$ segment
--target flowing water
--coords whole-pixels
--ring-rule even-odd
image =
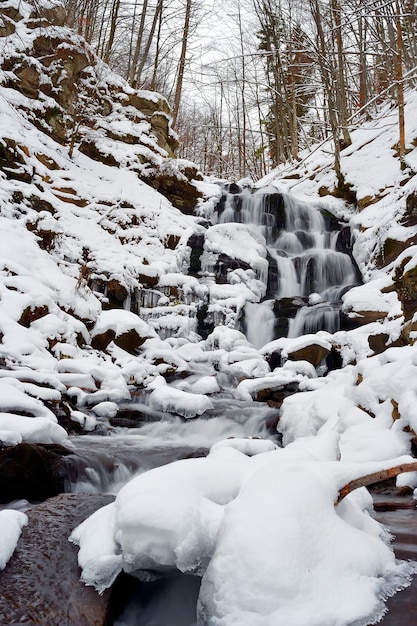
[[[157,420],[144,423],[137,428],[116,428],[110,436],[87,435],[71,437],[74,454],[71,458],[72,475],[66,490],[73,493],[103,493],[116,494],[123,485],[136,474],[182,458],[205,455],[215,442],[232,437],[263,437],[278,442],[278,434],[269,432],[268,424],[276,421],[277,410],[264,405],[257,406],[255,411],[252,403],[220,396],[211,398],[215,408],[199,418],[189,420],[170,414],[159,414]],[[147,407],[136,402],[135,406],[138,411],[143,411]]]
[[[287,333],[290,338],[323,330],[333,333],[339,329],[339,314],[342,294],[350,287],[358,283],[358,270],[346,250],[340,249],[339,234],[342,227],[336,220],[325,216],[317,205],[304,202],[286,194],[278,193],[276,189],[265,188],[252,193],[248,190],[235,194],[227,193],[219,217],[219,223],[234,222],[244,223],[257,230],[265,237],[270,267],[266,301],[259,304],[248,303],[245,308],[244,328],[249,340],[258,348],[280,335],[276,331],[274,305],[284,299],[302,299],[304,304],[290,321]]]

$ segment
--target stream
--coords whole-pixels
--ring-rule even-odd
[[[318,207],[301,202],[274,191],[264,189],[253,192],[234,188],[237,193],[225,193],[216,214],[217,223],[226,224],[233,222],[246,223],[265,238],[269,265],[265,294],[262,302],[246,304],[237,323],[251,343],[259,349],[271,340],[281,337],[295,337],[324,330],[333,333],[343,328],[342,297],[347,290],[360,282],[357,268],[351,254],[350,242],[343,225]],[[152,412],[147,405],[135,400],[119,407],[147,417],[134,428],[115,426],[102,433],[72,436],[71,474],[65,491],[77,494],[115,494],[135,475],[179,459],[206,455],[213,443],[232,437],[262,437],[280,445],[280,436],[275,429],[280,410],[265,403],[243,401],[234,397],[233,380],[217,370],[215,374],[220,391],[209,397],[214,407],[196,419],[185,419],[173,413]],[[188,575],[173,575],[147,583],[129,577],[126,602],[107,626],[195,626],[200,577]],[[414,559],[417,555],[417,514],[414,502],[409,498],[407,505],[390,495],[376,495],[376,519],[387,525],[396,538],[394,545],[398,559]],[[385,626],[417,625],[416,580],[410,588],[388,600],[389,612],[382,622]],[[328,370],[319,366],[318,371],[325,374]],[[202,266],[201,271],[205,275],[209,269]]]
[[[225,192],[217,211],[217,222],[223,224],[234,222],[247,224],[265,238],[269,264],[265,298],[259,303],[246,303],[239,327],[258,350],[271,340],[283,336],[294,337],[323,330],[334,333],[342,327],[341,305],[343,293],[360,282],[358,271],[350,253],[350,237],[341,236],[343,225],[316,207],[270,190],[241,190],[234,186],[235,193]],[[145,422],[135,429],[117,428],[109,438],[92,435],[71,438],[74,450],[82,460],[68,489],[77,493],[116,493],[127,480],[136,474],[180,458],[205,455],[214,442],[231,437],[267,437],[279,445],[279,436],[269,424],[276,424],[278,410],[261,403],[239,402],[228,389],[228,394],[213,396],[214,409],[195,420],[186,420],[171,414],[161,414],[153,421]],[[200,585],[199,576],[174,575],[147,583],[132,578],[125,606],[112,622],[113,626],[196,626],[196,606]],[[417,512],[412,501],[404,508],[391,495],[384,496],[375,515],[397,538],[394,545],[398,558],[413,559],[416,555]],[[417,623],[417,604],[414,599],[417,582],[408,589],[388,601],[389,612],[382,622],[388,626]],[[203,274],[211,268],[202,267]]]

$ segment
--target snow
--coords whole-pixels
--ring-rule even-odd
[[[166,412],[172,412],[187,418],[191,418],[201,414],[213,408],[212,402],[206,395],[199,393],[190,393],[166,385],[162,385],[153,390],[149,397],[149,403],[152,408]]]
[[[413,564],[396,560],[379,524],[368,516],[369,499],[355,494],[347,496],[341,505],[335,506],[339,489],[356,477],[409,461],[409,456],[382,462],[351,463],[338,461],[337,439],[332,435],[324,434],[283,449],[277,449],[264,441],[235,439],[215,444],[207,458],[189,459],[151,470],[132,479],[119,493],[114,503],[100,510],[75,529],[70,539],[80,546],[79,557],[83,580],[101,592],[108,587],[122,569],[146,580],[153,575],[178,571],[201,574],[202,580],[198,604],[198,621],[228,626],[234,624],[241,626],[284,624],[292,626],[308,623],[317,626],[350,624],[359,619],[378,619],[384,612],[383,599],[408,583],[415,569]],[[101,544],[91,535],[99,522],[106,534]]]
[[[15,549],[21,533],[22,527],[28,523],[27,515],[23,512],[11,509],[0,510],[0,571],[5,568]]]
[[[110,585],[122,568],[142,578],[179,570],[203,576],[198,612],[215,626],[276,626],[340,626],[377,620],[383,614],[382,600],[406,584],[414,565],[395,560],[381,527],[370,518],[371,500],[366,490],[351,494],[335,507],[338,490],[352,478],[407,459],[417,427],[417,354],[415,313],[407,320],[394,285],[399,275],[417,267],[417,245],[410,245],[397,258],[381,268],[381,253],[388,238],[404,243],[416,238],[417,226],[403,224],[407,196],[417,192],[417,178],[411,169],[402,171],[391,147],[397,142],[396,110],[386,105],[351,132],[353,145],[341,153],[342,172],[357,196],[361,211],[330,195],[319,198],[319,188],[335,186],[332,151],[329,143],[302,157],[300,162],[284,165],[260,182],[347,219],[354,235],[353,254],[365,281],[343,296],[343,313],[363,324],[355,329],[273,340],[259,349],[241,332],[240,319],[246,303],[260,304],[266,293],[268,260],[265,238],[249,224],[206,224],[198,217],[183,214],[139,177],[157,165],[180,177],[186,163],[166,159],[141,113],[124,104],[133,90],[103,67],[88,77],[123,89],[110,116],[100,118],[92,135],[102,151],[119,161],[121,167],[110,167],[74,150],[74,156],[29,121],[55,102],[45,97],[38,102],[0,84],[0,137],[16,142],[28,178],[18,180],[0,173],[0,444],[8,447],[22,442],[65,443],[68,436],[53,412],[70,400],[69,418],[90,433],[116,415],[120,404],[140,395],[146,411],[163,416],[159,424],[139,429],[144,439],[153,431],[156,440],[182,446],[186,435],[198,446],[214,444],[207,458],[189,459],[138,475],[120,491],[115,502],[96,513],[73,532],[85,581],[101,591]],[[292,393],[275,412],[285,448],[277,450],[273,434],[269,439],[244,438],[255,433],[272,413],[256,399],[289,389]],[[344,368],[326,373],[305,361],[291,361],[288,357],[312,344],[340,354]],[[13,511],[0,513],[0,567],[4,567],[14,548],[25,517]],[[406,163],[416,170],[417,93],[406,92]],[[93,348],[93,338],[111,329],[117,338],[133,329],[146,341],[131,355],[112,341],[104,351]],[[210,214],[221,187],[207,180],[194,183],[206,196],[199,203],[199,215]],[[205,237],[199,276],[188,276],[191,235]],[[36,35],[22,24],[8,40],[9,51],[29,50]],[[222,253],[243,266],[227,272],[222,285],[214,280],[214,268]],[[203,338],[198,335],[198,314],[204,306],[215,329]],[[371,349],[369,339],[380,335],[397,344],[378,355]],[[138,92],[138,96],[167,105],[156,93]],[[397,479],[399,484],[417,486],[415,474]],[[13,3],[26,18],[31,8],[26,2]],[[281,365],[271,371],[270,356],[279,354]],[[125,134],[137,139],[137,144],[126,144],[118,139]],[[318,294],[310,294],[310,304],[318,303]],[[81,39],[68,33],[75,46]],[[365,312],[374,321],[364,324]]]

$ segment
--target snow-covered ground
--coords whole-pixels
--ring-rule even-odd
[[[245,414],[258,411],[257,393],[293,386],[299,391],[284,400],[278,424],[286,448],[277,450],[271,441],[237,439],[213,447],[208,459],[189,459],[143,474],[123,488],[117,500],[75,530],[72,538],[81,544],[80,559],[85,581],[103,590],[123,566],[125,570],[192,571],[204,576],[199,603],[200,623],[221,626],[329,625],[368,624],[383,613],[383,599],[406,584],[414,566],[395,560],[384,531],[370,516],[371,500],[365,489],[352,493],[335,507],[339,489],[352,479],[409,460],[412,438],[417,430],[417,355],[415,313],[406,318],[397,293],[392,287],[399,272],[411,272],[417,266],[417,247],[411,244],[384,267],[377,260],[386,241],[409,242],[416,234],[417,226],[402,224],[407,197],[417,193],[417,93],[406,93],[406,169],[401,169],[395,154],[397,112],[386,104],[367,122],[352,130],[352,145],[342,153],[342,172],[355,193],[362,211],[318,190],[335,186],[330,145],[321,146],[294,165],[281,167],[262,182],[349,220],[355,238],[353,252],[365,282],[344,295],[344,310],[353,317],[371,313],[370,321],[353,330],[276,340],[260,347],[249,342],[236,323],[245,302],[259,303],[266,290],[267,247],[264,238],[246,224],[203,224],[201,218],[184,214],[136,175],[144,153],[100,134],[101,151],[127,156],[121,167],[108,166],[74,149],[74,155],[29,121],[37,104],[16,91],[0,85],[0,141],[2,150],[14,152],[17,170],[0,170],[0,445],[13,446],[23,441],[71,443],[55,416],[64,405],[74,423],[91,433],[139,389],[151,410],[192,420],[222,404],[244,403]],[[285,359],[313,341],[325,350],[337,350],[344,367],[326,374],[304,360]],[[14,548],[25,516],[4,510],[0,515],[0,567],[4,567]],[[162,161],[165,155],[145,124],[141,127],[125,118],[122,127]],[[241,261],[251,268],[231,270],[224,285],[215,283],[211,270],[220,253]],[[200,277],[187,275],[191,255],[190,236],[205,234]],[[197,310],[204,304],[218,325],[205,339],[197,334]],[[205,194],[198,213],[209,215],[220,188],[207,181],[198,184]],[[369,337],[382,335],[388,343],[402,341],[378,354],[370,348]],[[279,351],[284,363],[271,370],[269,354]],[[416,488],[416,473],[397,480]],[[105,122],[120,129],[120,117]],[[9,45],[20,46],[19,38],[13,35]]]

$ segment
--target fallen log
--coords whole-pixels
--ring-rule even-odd
[[[395,477],[402,473],[417,471],[417,461],[414,462],[406,463],[366,475],[351,481],[339,490],[339,494],[335,504],[339,504],[346,496],[357,488],[364,487]]]

